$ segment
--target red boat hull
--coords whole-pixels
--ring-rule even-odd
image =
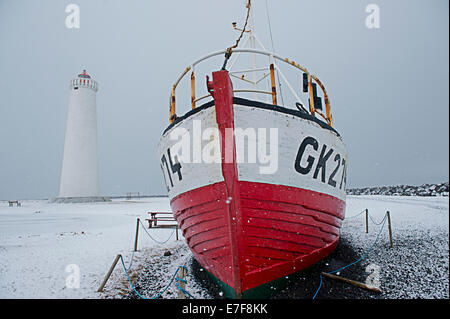
[[[252,173],[254,165],[247,166],[239,164],[236,157],[236,143],[234,135],[229,141],[225,139],[227,129],[235,130],[235,109],[231,82],[226,71],[213,72],[214,81],[208,84],[214,97],[214,110],[209,114],[195,113],[206,122],[213,121],[220,133],[220,163],[216,166],[204,166],[202,170],[195,166],[181,165],[185,171],[172,165],[178,161],[167,151],[172,147],[168,141],[168,132],[163,138],[164,142],[160,146],[160,154],[168,154],[169,161],[161,161],[168,167],[166,172],[170,173],[168,162],[178,177],[167,174],[168,187],[172,210],[185,238],[197,261],[209,272],[232,290],[228,297],[245,297],[248,291],[302,270],[316,263],[331,253],[336,248],[345,211],[345,163],[346,155],[344,147],[334,158],[337,165],[332,174],[325,174],[325,164],[317,165],[315,174],[311,169],[313,160],[312,154],[307,159],[311,177],[301,175],[290,178],[288,169],[294,171],[294,164],[280,167],[280,175],[260,175]],[[320,156],[323,163],[339,147],[340,139],[335,133],[327,131],[326,143],[333,146],[327,149],[323,146]],[[311,142],[310,149],[320,152],[319,146],[321,142],[318,136],[325,130],[314,123],[318,146]],[[299,166],[305,170],[306,164],[298,159],[300,152],[291,153],[282,151],[288,159],[297,157]],[[332,179],[342,169],[342,177],[340,183]],[[313,125],[306,120],[304,125]]]
[[[184,236],[195,257],[203,267],[226,284],[242,292],[294,273],[316,263],[331,253],[336,246],[339,238],[339,231],[344,215],[345,203],[332,197],[310,191],[277,185],[243,182],[239,182],[241,191],[241,215],[236,222],[242,225],[243,240],[237,246],[241,287],[234,287],[231,239],[234,235],[227,219],[228,199],[224,183],[218,183],[182,194],[172,200],[171,205]]]

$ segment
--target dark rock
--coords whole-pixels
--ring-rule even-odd
[[[347,195],[381,195],[404,196],[449,196],[449,183],[447,182],[437,184],[424,184],[419,186],[403,185],[373,187],[359,188],[347,189]]]

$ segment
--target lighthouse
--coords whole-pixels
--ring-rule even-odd
[[[70,96],[62,166],[61,175],[59,197],[53,202],[81,202],[106,201],[110,199],[99,196],[98,146],[97,137],[97,127],[96,94],[98,90],[98,84],[85,70],[75,78],[71,80],[69,85],[70,89]]]

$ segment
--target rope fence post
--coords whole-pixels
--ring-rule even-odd
[[[114,260],[113,263],[110,268],[108,272],[100,286],[98,290],[96,291],[101,292],[102,292],[104,287],[105,286],[113,271],[117,263],[121,256],[119,253]]]
[[[388,210],[386,214],[387,214],[388,223],[389,237],[390,243],[390,247],[393,248],[393,244],[392,233],[391,222],[390,213]]]
[[[369,225],[368,220],[369,217],[368,208],[366,208],[365,217],[366,215],[366,233],[368,233],[368,229]]]
[[[381,293],[381,291],[379,288],[370,286],[364,283],[356,281],[339,276],[323,272],[321,272],[322,275],[329,278],[345,282],[349,284],[351,284],[364,289],[372,291],[377,293]]]
[[[134,246],[134,250],[135,252],[139,249],[137,249],[138,243],[139,225],[140,221],[139,218],[137,218],[136,227],[135,239]]]
[[[179,268],[180,272],[180,276],[177,279],[181,288],[181,289],[178,290],[178,298],[181,299],[185,299],[185,293],[184,293],[186,286],[186,271],[185,267],[181,267]]]
[[[176,240],[178,241],[179,240],[178,233],[178,223],[176,226]]]

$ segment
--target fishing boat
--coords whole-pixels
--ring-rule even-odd
[[[334,250],[340,237],[340,228],[345,215],[347,151],[341,136],[334,127],[328,94],[322,82],[305,67],[270,50],[256,47],[260,42],[254,33],[251,4],[248,0],[245,26],[241,29],[232,23],[240,35],[234,46],[201,57],[188,66],[174,83],[169,99],[169,125],[164,131],[158,147],[158,153],[167,188],[173,214],[194,257],[221,287],[227,298],[267,297],[287,278],[322,260]],[[224,59],[210,74],[205,74],[206,83],[200,87],[206,93],[198,97],[197,79],[201,64],[212,59]],[[178,114],[176,108],[178,87],[186,77],[188,88],[184,106],[190,105],[190,110]],[[297,92],[291,84],[285,68],[290,69],[300,84]],[[237,69],[239,59],[244,61],[244,55],[248,55],[250,67]],[[285,96],[287,90],[290,94],[292,105]],[[244,48],[237,45],[246,38]],[[281,93],[281,82],[285,91]]]

